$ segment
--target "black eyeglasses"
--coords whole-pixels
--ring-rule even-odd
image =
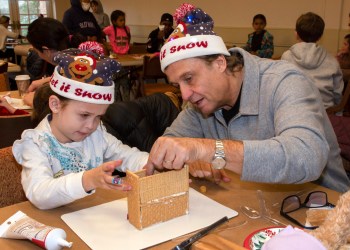
[[[281,215],[299,226],[306,229],[315,229],[319,227],[317,226],[311,226],[309,227],[304,225],[295,219],[290,216],[289,213],[293,212],[301,208],[311,208],[328,207],[332,208],[336,206],[328,202],[327,195],[325,192],[319,191],[315,191],[310,193],[309,193],[304,202],[305,203],[301,203],[300,198],[296,195],[292,195],[287,197],[283,200],[280,212]]]

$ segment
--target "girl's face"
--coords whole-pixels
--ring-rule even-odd
[[[49,102],[50,108],[52,112],[52,120],[50,124],[52,132],[58,141],[62,143],[77,142],[82,141],[94,132],[100,124],[102,115],[104,115],[109,105],[107,104],[95,104],[87,103],[79,101],[71,100],[63,102],[59,100],[56,96],[50,96]]]
[[[91,8],[93,12],[93,13],[97,13],[97,11],[98,7],[97,9],[98,6],[94,4],[91,4]]]
[[[125,26],[125,16],[120,16],[116,19],[118,20],[113,20],[112,23],[116,26],[122,28]]]
[[[252,25],[254,30],[255,30],[256,33],[259,33],[263,31],[266,26],[266,23],[261,19],[255,19]]]

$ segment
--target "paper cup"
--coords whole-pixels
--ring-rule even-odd
[[[26,93],[30,84],[30,76],[28,75],[17,75],[15,78],[18,90],[21,97]]]

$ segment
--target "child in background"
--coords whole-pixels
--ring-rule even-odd
[[[327,52],[327,50],[317,43],[321,38],[323,34],[325,26],[324,20],[318,15],[312,12],[307,12],[299,17],[296,22],[296,37],[297,43],[295,44],[282,54],[281,59],[291,62],[306,74],[313,82],[320,92],[325,109],[340,103],[342,97],[342,93],[344,85],[342,72],[338,63],[334,56]]]
[[[125,13],[120,10],[116,10],[111,13],[111,19],[112,25],[108,26],[102,31],[107,35],[110,42],[109,49],[110,50],[116,54],[127,54],[129,50],[130,39],[131,39],[130,31],[129,27],[125,25]]]
[[[49,96],[48,103],[51,113],[44,118],[35,129],[24,130],[21,140],[14,141],[13,153],[18,163],[22,165],[22,185],[28,199],[40,209],[49,209],[64,205],[94,193],[95,188],[100,188],[116,190],[130,190],[131,186],[121,182],[119,176],[112,176],[113,171],[117,169],[124,172],[128,169],[132,171],[140,170],[148,160],[148,153],[140,151],[136,148],[131,148],[120,141],[106,131],[100,120],[110,104],[114,102],[114,88],[113,75],[121,69],[121,65],[113,59],[104,59],[97,61],[91,52],[86,52],[73,56],[59,51],[53,60],[58,64],[55,69],[49,84],[54,94]]]
[[[341,68],[344,69],[350,69],[350,34],[347,34],[344,38],[343,45],[337,54],[336,58],[337,58],[338,61]]]
[[[258,14],[254,16],[252,25],[255,31],[254,32],[249,34],[248,36],[248,40],[245,46],[241,47],[244,49],[254,55],[256,55],[263,58],[271,58],[274,52],[273,36],[266,30],[265,31],[266,24],[266,20],[265,16],[261,14]]]
[[[103,8],[101,2],[94,0],[92,0],[90,3],[92,11],[93,14],[98,24],[102,30],[106,27],[110,25],[110,23],[108,15],[103,12]]]

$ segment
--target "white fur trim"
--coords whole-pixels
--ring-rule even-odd
[[[217,54],[221,54],[229,56],[230,54],[227,49],[221,37],[214,35],[198,35],[194,36],[188,36],[175,39],[165,44],[161,49],[160,56],[161,66],[162,72],[169,65],[177,61],[184,59],[201,56],[208,55]]]
[[[114,102],[114,84],[111,86],[104,86],[94,85],[86,83],[73,80],[65,77],[59,74],[56,67],[50,81],[50,86],[53,91],[58,94],[64,97],[75,100],[89,103],[100,104],[110,104]]]

